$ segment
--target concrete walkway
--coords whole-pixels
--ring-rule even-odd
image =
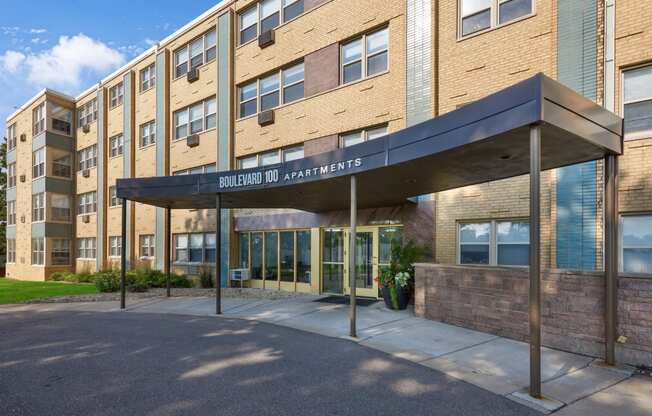
[[[496,336],[414,317],[410,311],[388,311],[381,301],[370,306],[358,308],[358,338],[352,341],[437,370],[545,413],[553,412],[565,415],[652,415],[652,379],[633,375],[633,369],[624,367],[614,368],[605,366],[593,358],[546,348],[542,352],[542,372],[544,400],[533,400],[527,393],[529,378],[529,344]],[[223,299],[223,311],[225,316],[276,324],[332,337],[348,338],[348,306],[316,302],[317,295],[279,300]],[[215,302],[212,298],[174,298],[168,299],[161,298],[133,301],[128,304],[128,311],[143,313],[165,313],[204,316],[214,316]],[[0,308],[0,314],[4,310],[18,311],[25,310],[60,311],[64,310],[112,312],[119,311],[117,302],[82,303],[26,305]]]

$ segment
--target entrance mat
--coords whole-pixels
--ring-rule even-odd
[[[342,296],[332,295],[334,296],[329,296],[322,298],[317,299],[312,302],[318,302],[334,304],[350,304],[350,296]],[[369,306],[374,304],[379,301],[376,299],[356,297],[356,305],[364,307]]]

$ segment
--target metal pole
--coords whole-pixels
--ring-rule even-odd
[[[216,195],[216,241],[215,272],[216,301],[216,314],[219,315],[222,313],[221,304],[221,196],[218,192]]]
[[[530,216],[529,277],[530,281],[529,294],[530,354],[530,383],[529,392],[532,397],[541,398],[541,329],[540,256],[540,177],[541,129],[539,125],[531,125],[530,130]]]
[[[121,240],[121,262],[120,299],[120,308],[125,310],[126,306],[126,273],[127,261],[126,257],[127,255],[126,251],[127,245],[127,199],[122,199],[122,215],[121,234],[122,232]]]
[[[615,348],[617,317],[617,295],[618,257],[618,196],[617,192],[618,174],[618,161],[616,155],[607,155],[604,161],[605,177],[604,189],[605,205],[604,215],[605,263],[605,278],[606,282],[605,293],[605,360],[608,365],[615,365]]]
[[[166,296],[169,297],[171,296],[171,269],[172,265],[171,254],[171,208],[167,208],[166,211],[165,236],[165,253],[164,253],[166,264]]]
[[[357,234],[356,230],[357,224],[357,189],[356,177],[352,174],[350,185],[350,230],[349,253],[349,275],[350,297],[350,337],[357,337],[356,324],[356,242]]]

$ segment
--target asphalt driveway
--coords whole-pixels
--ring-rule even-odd
[[[258,322],[225,318],[129,313],[61,312],[13,312],[0,314],[0,415],[285,415],[539,415],[535,411],[505,398],[435,371],[351,342]]]

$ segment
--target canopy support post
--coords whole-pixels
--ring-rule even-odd
[[[605,362],[609,365],[615,365],[615,344],[617,328],[617,280],[619,263],[618,252],[618,196],[617,192],[618,180],[618,163],[617,156],[611,154],[605,157],[604,164],[605,174],[604,187],[605,206],[604,215],[604,222],[605,258],[604,262],[605,274],[605,352]]]
[[[541,308],[540,237],[540,173],[541,167],[540,163],[541,151],[541,125],[530,125],[530,216],[529,275],[530,284],[529,291],[529,315],[530,337],[530,379],[529,394],[535,398],[541,398]]]
[[[172,265],[171,252],[171,208],[168,207],[166,210],[165,231],[165,244],[164,249],[166,276],[166,296],[169,298],[171,295],[171,269]]]
[[[356,263],[357,213],[357,184],[355,175],[351,175],[350,180],[350,229],[349,252],[349,276],[350,298],[350,337],[357,337],[356,322]]]
[[[216,301],[216,315],[222,315],[221,298],[221,253],[222,249],[221,244],[221,194],[217,192],[216,197],[216,245],[215,268],[215,279]]]
[[[122,200],[121,233],[121,255],[120,288],[120,309],[123,310],[126,308],[126,273],[127,261],[126,257],[127,255],[126,251],[127,245],[127,204],[128,200],[123,198]]]

